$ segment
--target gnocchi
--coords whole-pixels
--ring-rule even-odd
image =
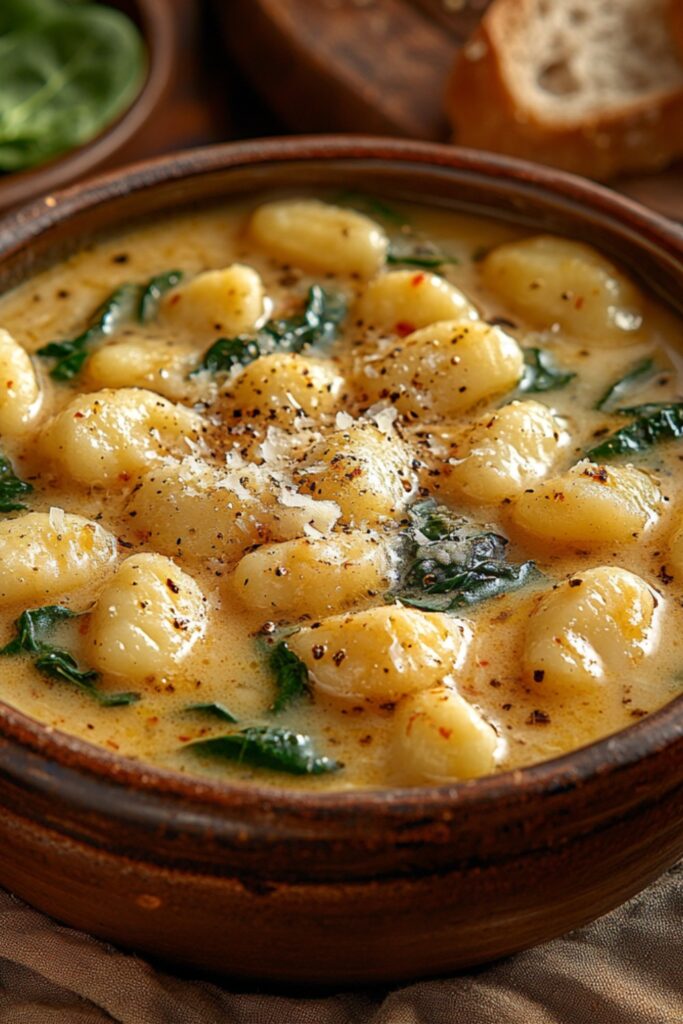
[[[550,330],[556,323],[565,333],[595,345],[616,346],[639,340],[644,316],[642,299],[637,290],[611,263],[588,245],[551,236],[541,235],[500,246],[492,251],[483,262],[483,280],[513,311],[525,317],[536,327]]]
[[[381,275],[368,283],[354,310],[354,317],[365,326],[383,333],[405,335],[438,322],[464,318],[477,319],[477,312],[461,291],[436,274],[410,270],[398,270]]]
[[[652,588],[635,574],[613,565],[585,570],[560,585],[540,603],[529,621],[524,652],[524,661],[527,675],[533,682],[571,692],[592,689],[603,685],[622,686],[658,642],[657,610],[658,600]]]
[[[385,233],[373,220],[353,210],[309,199],[275,201],[258,206],[251,218],[248,230],[253,240],[278,260],[314,271],[345,275],[357,274],[363,277],[370,277],[380,269],[384,261],[388,245]]]
[[[302,493],[319,499],[335,501],[341,510],[341,522],[356,526],[395,516],[402,510],[416,489],[416,479],[407,448],[399,439],[368,423],[359,423],[332,433],[312,447],[301,464],[296,467],[295,478]]]
[[[235,593],[246,605],[278,619],[297,618],[318,612],[333,613],[366,599],[376,596],[387,583],[389,569],[387,553],[377,537],[355,531],[334,538],[320,539],[301,538],[258,549],[245,555],[237,565],[232,580]]]
[[[426,415],[430,418],[451,418],[462,415],[477,406],[485,399],[492,399],[514,388],[522,376],[523,356],[518,343],[500,328],[478,321],[451,320],[437,323],[410,334],[384,354],[364,364],[356,382],[361,400],[371,402],[389,400],[412,421],[418,421]]]
[[[632,466],[606,466],[582,460],[565,474],[548,480],[520,495],[513,506],[512,517],[516,526],[533,537],[546,542],[592,546],[600,544],[632,541],[653,526],[662,514],[662,494],[657,484],[649,474]]]
[[[395,702],[405,695],[426,688],[450,676],[465,672],[472,641],[472,631],[466,622],[444,615],[423,613],[414,609],[390,606],[325,619],[318,626],[303,628],[289,639],[288,644],[306,665],[317,690],[338,699],[356,701]]]
[[[0,522],[0,603],[4,606],[20,602],[29,605],[44,603],[58,595],[65,595],[86,589],[113,569],[117,553],[116,538],[97,523],[80,516],[55,507],[48,512],[30,512],[13,519]]]
[[[328,360],[317,359],[294,354],[273,354],[264,356],[247,366],[230,386],[223,399],[228,411],[227,415],[235,420],[262,420],[270,424],[291,425],[297,418],[329,415],[339,409],[344,390],[345,382]]]
[[[240,334],[255,329],[262,318],[264,311],[264,290],[259,274],[252,268],[239,263],[223,269],[207,271],[199,274],[187,283],[181,284],[166,295],[162,302],[162,322],[172,326],[182,327],[200,337]]]
[[[6,330],[0,329],[0,434],[4,437],[22,434],[32,425],[41,409],[42,396],[31,360],[27,353]]]
[[[195,580],[168,558],[155,554],[140,554],[126,559],[102,592],[90,618],[89,633],[91,662],[101,671],[147,685],[163,683],[181,676],[187,658],[205,633],[207,617],[206,600]]]
[[[495,731],[482,717],[473,706],[451,687],[441,685],[418,692],[401,701],[396,717],[391,750],[391,765],[397,782],[410,785],[443,784],[461,779],[467,779],[491,773],[495,766],[495,757],[498,741]]]
[[[439,467],[434,489],[453,499],[492,505],[519,494],[527,487],[542,480],[567,448],[569,436],[563,425],[547,406],[535,401],[515,401],[492,413],[486,413],[472,424],[450,434],[447,461],[432,460]]]
[[[59,414],[46,424],[40,439],[41,452],[73,479],[84,484],[99,485],[127,482],[153,463],[158,462],[172,453],[179,454],[201,440],[204,427],[200,417],[184,406],[175,405],[162,397],[144,389],[107,389],[76,397]]]

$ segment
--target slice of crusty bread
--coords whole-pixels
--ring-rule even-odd
[[[683,153],[683,52],[675,42],[679,31],[683,40],[683,0],[493,0],[477,31],[460,52],[448,89],[447,109],[455,130],[456,143],[527,158],[600,179],[620,174],[660,168]]]

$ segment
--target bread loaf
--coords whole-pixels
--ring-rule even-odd
[[[447,109],[459,144],[527,158],[602,180],[618,174],[658,169],[683,154],[683,0],[494,0],[476,32],[459,53],[447,92]]]

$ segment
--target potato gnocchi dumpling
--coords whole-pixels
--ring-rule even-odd
[[[258,273],[250,267],[239,263],[223,269],[206,271],[168,293],[162,301],[162,323],[187,330],[200,339],[210,336],[238,334],[254,330],[263,316],[264,310],[264,288]]]
[[[592,345],[610,347],[641,340],[639,333],[644,318],[643,303],[638,291],[613,264],[588,245],[554,236],[541,235],[502,245],[494,249],[483,261],[482,268],[484,282],[514,313],[518,313],[536,327],[549,330],[557,323],[562,331]]]
[[[419,270],[397,270],[382,275],[369,282],[353,312],[354,320],[366,327],[382,333],[405,335],[440,321],[468,318],[477,319],[477,312],[462,292],[439,275]]]
[[[290,425],[298,418],[328,415],[338,410],[346,383],[330,361],[294,354],[270,354],[262,357],[249,364],[230,385],[220,402],[225,405],[227,421],[263,421],[269,424]]]
[[[653,478],[645,472],[632,466],[599,465],[583,459],[563,475],[545,481],[521,494],[513,506],[512,517],[516,526],[534,538],[560,545],[575,544],[584,546],[635,541],[660,518],[662,507],[662,493]]]
[[[312,447],[303,462],[296,467],[294,477],[302,493],[316,498],[335,501],[341,510],[342,523],[358,526],[395,516],[403,510],[416,489],[416,479],[409,450],[395,434],[387,433],[368,423],[356,423],[347,429],[337,430]]]
[[[493,727],[484,720],[479,712],[452,687],[440,685],[413,694],[401,701],[393,725],[393,736],[390,752],[391,771],[396,781],[408,785],[441,784],[491,773],[495,766],[495,756],[498,739]]]
[[[425,613],[411,608],[388,606],[325,619],[314,627],[305,627],[288,639],[288,646],[305,662],[316,689],[338,699],[356,701],[395,702],[405,695],[428,687],[450,676],[461,675],[466,669],[472,638],[471,628],[463,621],[451,616]]]
[[[492,505],[516,495],[545,477],[567,448],[569,436],[561,421],[556,418],[548,407],[536,401],[515,401],[492,413],[486,413],[469,425],[449,433],[449,459],[438,463],[439,475],[433,479],[436,491],[453,499]]]
[[[0,297],[0,666],[0,702],[115,753],[181,773],[310,791],[449,784],[537,763],[618,731],[672,699],[683,672],[683,372],[680,322],[590,246],[436,208],[342,190],[306,196],[239,195],[226,205],[196,209],[95,242]]]
[[[189,446],[200,441],[204,428],[201,418],[189,409],[143,389],[106,389],[74,398],[65,409],[46,424],[40,439],[41,453],[75,480],[84,484],[97,485],[126,482],[146,468],[170,455],[187,453]]]
[[[113,569],[117,551],[116,538],[97,523],[80,516],[55,507],[48,512],[30,512],[13,519],[0,521],[0,604],[11,605],[21,602],[32,608],[36,603],[45,604],[57,595],[65,595],[84,590]]]
[[[388,245],[386,235],[379,225],[368,217],[353,210],[310,199],[273,201],[259,206],[252,215],[249,226],[250,237],[276,260],[315,272],[370,277],[380,269],[384,262]]]
[[[35,371],[29,355],[6,330],[0,329],[0,437],[10,437],[24,433],[33,423],[41,409],[42,397]]]
[[[187,396],[191,389],[188,385],[188,375],[197,363],[197,353],[194,347],[165,340],[124,337],[103,346],[93,353],[86,365],[87,380],[97,388],[117,389],[135,387],[149,390],[173,400],[178,400]]]
[[[378,358],[367,361],[357,378],[357,386],[361,399],[371,402],[388,400],[413,421],[453,418],[462,415],[486,399],[490,400],[514,388],[521,378],[523,367],[523,354],[517,342],[500,328],[478,321],[457,320],[440,322],[410,334]]]
[[[195,580],[168,558],[157,554],[145,553],[127,558],[101,593],[90,619],[88,634],[90,645],[90,660],[101,671],[151,686],[181,677],[185,660],[206,631],[207,621],[206,600]],[[194,680],[186,679],[187,689],[193,690]]]
[[[245,605],[277,619],[315,615],[322,612],[329,614],[376,596],[386,586],[389,572],[389,558],[384,546],[376,536],[356,531],[322,539],[302,538],[260,548],[245,555],[237,565],[232,580],[234,592]]]
[[[560,585],[541,601],[528,623],[524,652],[525,671],[534,684],[574,693],[605,685],[621,687],[654,651],[659,639],[656,613],[659,600],[651,587],[634,573],[614,566],[603,566],[582,571]]]

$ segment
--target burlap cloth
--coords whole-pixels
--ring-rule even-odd
[[[389,991],[351,992],[318,997],[287,996],[175,976],[78,932],[60,926],[0,890],[0,1023],[5,1024],[224,1024],[598,1024],[683,1024],[683,863],[626,905],[591,925],[541,947],[478,970],[451,978],[406,985]]]

